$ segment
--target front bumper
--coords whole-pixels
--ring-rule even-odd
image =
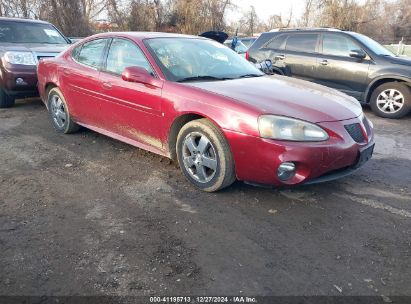
[[[336,170],[328,173],[317,178],[311,179],[304,183],[305,184],[315,184],[320,183],[327,182],[338,179],[348,176],[352,174],[361,168],[372,156],[375,145],[376,144],[373,144],[363,149],[364,151],[368,150],[371,152],[368,152],[366,156],[363,157],[360,155],[355,165],[349,167]]]
[[[374,145],[374,135],[371,126],[366,129],[363,125],[364,130],[367,134],[365,143],[356,143],[344,127],[344,125],[363,122],[358,118],[343,121],[319,123],[330,135],[330,139],[323,142],[290,142],[273,140],[250,136],[226,130],[224,131],[231,148],[235,162],[237,179],[251,183],[266,185],[293,185],[323,182],[339,178],[351,174],[365,163],[358,164],[360,151],[368,148]],[[293,162],[296,166],[296,173],[293,178],[284,182],[279,180],[277,176],[278,166],[284,162]]]
[[[12,96],[19,97],[29,97],[38,96],[37,83],[37,75],[35,66],[25,66],[9,65],[5,66],[3,64],[0,68],[0,85],[3,90],[8,94]],[[24,81],[21,83],[16,82],[19,77]]]

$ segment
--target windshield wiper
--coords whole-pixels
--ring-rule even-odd
[[[257,74],[253,73],[255,74],[246,74],[238,76],[238,78],[245,78],[260,77],[266,75],[264,74]]]
[[[188,77],[177,80],[177,82],[183,82],[194,81],[209,80],[213,80],[218,81],[230,79],[230,78],[217,77],[213,76],[206,75],[202,76],[196,76]]]

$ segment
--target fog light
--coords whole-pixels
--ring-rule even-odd
[[[282,181],[286,181],[289,180],[294,177],[296,167],[294,163],[290,162],[284,162],[278,167],[277,174],[278,178]]]
[[[27,84],[24,80],[23,78],[16,78],[16,81],[15,81],[17,85],[27,85]]]

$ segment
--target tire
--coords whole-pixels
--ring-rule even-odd
[[[185,176],[193,185],[202,190],[208,192],[215,192],[231,185],[236,180],[234,162],[231,151],[227,141],[222,133],[216,126],[206,119],[198,119],[190,122],[183,126],[178,134],[176,148],[177,156],[179,165]]]
[[[373,112],[377,115],[381,117],[386,118],[396,119],[401,118],[405,116],[410,112],[411,108],[411,95],[410,88],[406,84],[398,82],[390,82],[381,85],[374,90],[371,96],[370,102],[370,106]]]
[[[48,101],[47,101],[49,117],[54,127],[58,132],[66,134],[73,133],[79,130],[80,126],[73,121],[70,115],[69,109],[64,97],[60,90],[56,87],[49,90],[48,95]]]
[[[15,104],[15,98],[7,94],[4,90],[0,88],[0,108],[6,108],[13,107]]]

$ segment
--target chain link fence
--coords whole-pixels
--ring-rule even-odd
[[[385,44],[384,46],[389,50],[395,54],[399,56],[406,56],[411,57],[411,45],[408,45],[403,42],[403,40],[402,39],[399,43],[395,44]]]

